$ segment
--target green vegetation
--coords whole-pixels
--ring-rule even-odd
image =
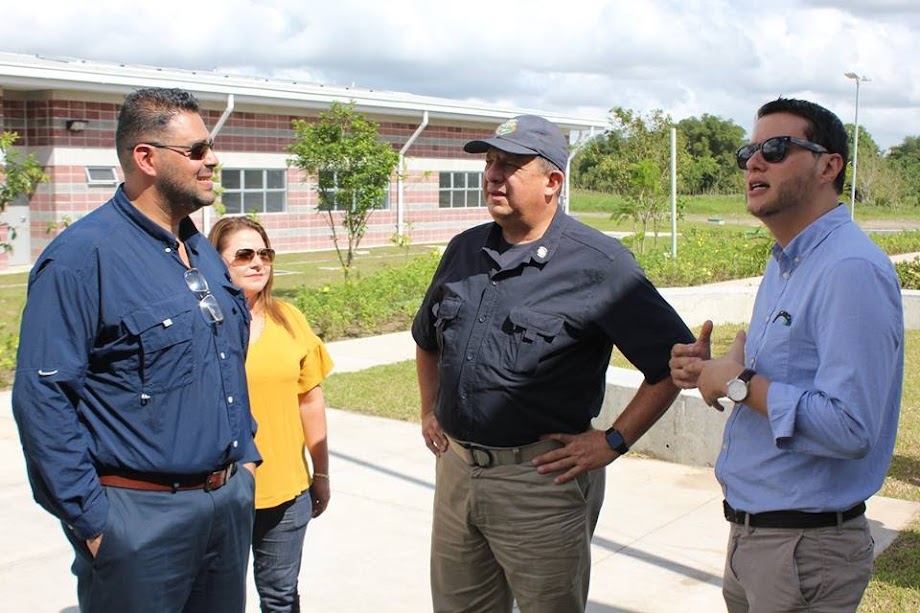
[[[346,105],[333,101],[329,112],[322,112],[317,122],[295,119],[292,123],[297,140],[287,149],[294,155],[290,163],[312,175],[316,175],[319,200],[318,210],[326,213],[336,251],[345,277],[349,277],[356,252],[366,232],[368,219],[374,210],[380,208],[389,187],[391,176],[400,159],[390,144],[379,139],[379,125],[354,109],[354,102]],[[343,247],[337,227],[340,223],[345,236]]]

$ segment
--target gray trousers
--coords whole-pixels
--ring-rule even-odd
[[[834,527],[803,529],[752,528],[731,523],[723,582],[723,594],[729,613],[851,613],[856,611],[872,573],[874,542],[864,515]]]
[[[605,469],[591,471],[563,485],[553,483],[554,474],[540,475],[530,463],[482,468],[470,466],[449,449],[437,459],[431,554],[431,578],[433,609],[436,613],[509,613],[515,600],[522,613],[578,613],[585,610],[590,574],[590,543],[603,500]]]

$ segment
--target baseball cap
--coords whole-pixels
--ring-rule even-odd
[[[491,147],[516,155],[534,155],[547,159],[565,173],[568,156],[568,143],[566,138],[557,126],[541,117],[533,115],[520,115],[503,123],[497,128],[493,137],[469,142],[464,145],[464,151],[471,153],[484,153]]]

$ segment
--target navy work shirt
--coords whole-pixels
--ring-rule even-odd
[[[605,391],[605,376],[614,343],[652,384],[668,376],[671,345],[695,340],[678,315],[648,280],[630,252],[621,243],[567,216],[560,208],[542,239],[513,247],[504,242],[499,224],[490,223],[467,230],[454,238],[448,245],[411,330],[420,349],[439,353],[439,384],[435,414],[445,432],[454,438],[492,446],[516,446],[535,442],[541,435],[558,432],[575,434],[586,431],[601,407]]]
[[[218,253],[186,218],[179,227],[191,264],[203,273],[226,318],[221,324],[209,323],[199,307],[199,297],[188,288],[176,238],[137,210],[119,187],[113,199],[64,230],[39,257],[29,278],[28,300],[23,316],[13,402],[35,500],[73,529],[78,538],[89,538],[103,531],[109,508],[96,474],[109,469],[187,475],[208,473],[235,461],[254,462],[261,460],[253,440],[256,427],[249,406],[244,367],[249,315],[242,291],[233,285]]]

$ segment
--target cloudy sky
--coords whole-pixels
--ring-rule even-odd
[[[40,7],[21,0],[0,0],[1,51],[244,74],[488,102],[520,108],[561,112],[591,118],[604,118],[614,105],[641,111],[661,109],[677,120],[707,113],[730,119],[749,130],[755,109],[777,95],[806,97],[827,106],[849,124],[854,120],[856,85],[843,74],[850,71],[871,78],[860,86],[859,121],[883,149],[900,143],[905,136],[920,134],[920,0],[775,0],[769,3],[746,0],[389,0],[226,0],[206,3],[195,0],[159,0],[155,2],[45,0]]]

